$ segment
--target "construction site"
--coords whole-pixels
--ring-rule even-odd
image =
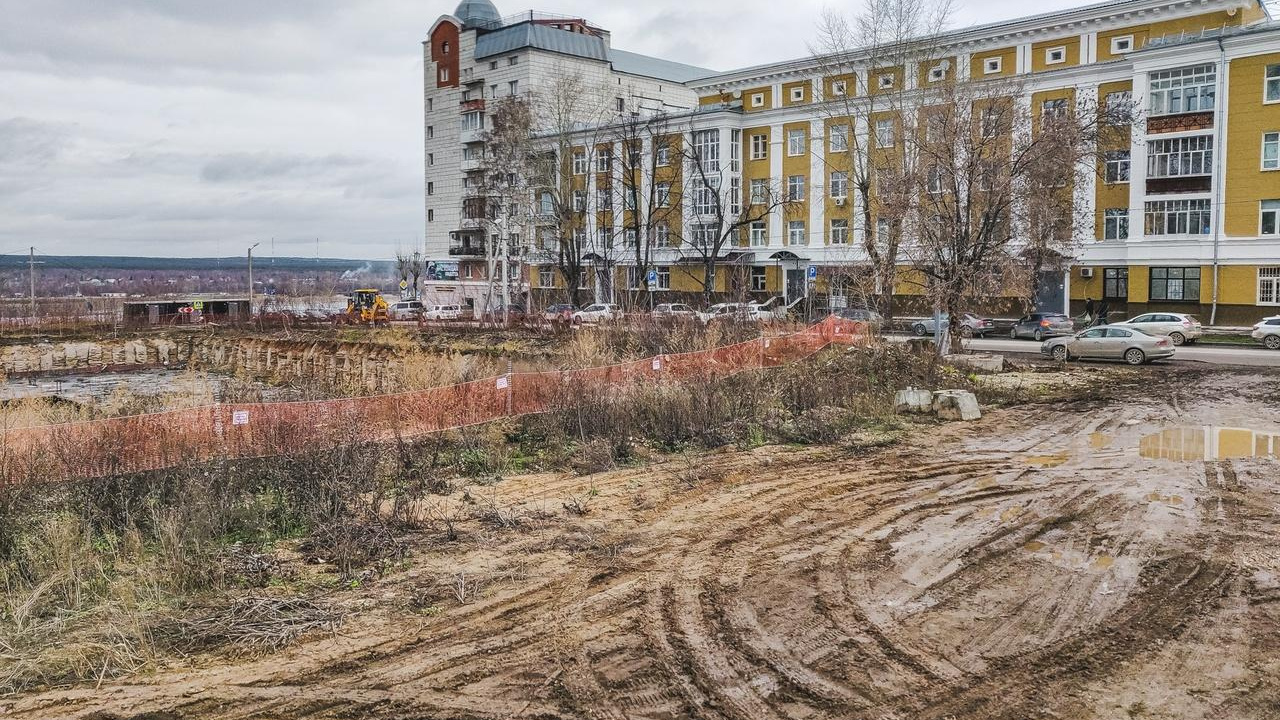
[[[5,400],[0,489],[0,716],[19,718],[1029,718],[1268,718],[1280,704],[1280,553],[1275,549],[1280,388],[1269,368],[1065,364],[1008,355],[996,373],[941,360],[924,344],[887,341],[859,323],[831,318],[815,325],[687,324],[456,330],[358,327],[307,330],[165,329],[101,340],[9,341],[0,358],[10,382],[46,388]],[[973,392],[981,418],[900,412],[903,388]],[[72,392],[94,367],[148,378],[129,389]]]

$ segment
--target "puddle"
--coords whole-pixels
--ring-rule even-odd
[[[1111,568],[1115,562],[1115,558],[1108,555],[1103,555],[1096,558],[1092,563],[1092,568],[1101,570]]]
[[[1044,468],[1055,467],[1066,462],[1068,458],[1066,453],[1051,454],[1028,456],[1023,459],[1026,463]]]
[[[1257,457],[1275,457],[1280,455],[1280,434],[1264,433],[1248,429],[1208,426],[1173,427],[1142,437],[1139,441],[1139,456],[1150,459],[1165,459],[1179,461],[1209,461],[1223,459]]]
[[[1019,506],[1015,506],[1006,509],[1000,513],[1000,520],[1002,523],[1011,521],[1018,518],[1020,516],[1025,512],[1025,508]]]
[[[1024,550],[1034,553],[1040,551],[1046,546],[1045,543],[1038,541],[1027,541],[1024,546]]]
[[[1096,450],[1109,448],[1114,440],[1113,436],[1106,433],[1098,432],[1092,432],[1089,437],[1090,448]]]
[[[1184,506],[1184,498],[1179,495],[1162,495],[1159,493],[1153,492],[1148,494],[1143,498],[1149,502],[1159,502],[1177,506]]]
[[[993,487],[997,484],[996,477],[992,475],[988,475],[978,479],[973,486],[977,489],[985,489]]]

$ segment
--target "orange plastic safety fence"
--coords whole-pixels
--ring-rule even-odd
[[[411,392],[336,400],[219,405],[93,421],[10,429],[0,432],[0,484],[22,480],[104,476],[161,469],[216,459],[251,458],[290,454],[352,441],[390,441],[563,408],[585,393],[598,393],[640,382],[683,382],[718,377],[746,370],[776,367],[802,359],[832,344],[857,344],[868,337],[862,324],[832,317],[791,335],[765,337],[702,351],[656,356],[632,362],[577,370],[517,373]]]

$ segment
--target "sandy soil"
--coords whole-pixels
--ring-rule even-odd
[[[220,661],[114,684],[40,693],[0,703],[0,716],[20,718],[399,718],[786,719],[1269,718],[1280,716],[1280,466],[1275,458],[1202,459],[1216,454],[1241,455],[1239,437],[1194,431],[1204,424],[1252,429],[1262,451],[1280,453],[1280,378],[1231,372],[1185,372],[1155,367],[1148,387],[1126,402],[1081,401],[997,411],[975,423],[923,427],[905,444],[874,452],[827,448],[732,451],[591,476],[521,476],[471,493],[473,500],[523,517],[514,530],[469,519],[457,543],[421,537],[411,570],[371,584],[356,594],[364,605],[334,637],[315,638],[279,655],[239,665]],[[1143,437],[1175,425],[1201,440],[1196,461],[1142,457]],[[458,602],[458,572],[477,599]],[[588,506],[581,517],[564,509],[576,500]],[[413,596],[435,610],[414,612]]]

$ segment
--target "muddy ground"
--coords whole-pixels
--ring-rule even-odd
[[[459,521],[454,542],[438,529],[415,538],[411,568],[341,595],[352,614],[335,636],[314,637],[283,653],[243,663],[214,658],[145,677],[0,700],[0,716],[19,718],[625,718],[786,719],[1273,718],[1280,714],[1280,464],[1266,453],[1280,454],[1280,375],[1156,368],[1140,370],[1124,401],[1083,400],[998,410],[971,424],[923,425],[898,445],[878,450],[768,447],[683,458],[589,476],[534,474],[471,490],[460,503],[495,509],[497,517]]]

